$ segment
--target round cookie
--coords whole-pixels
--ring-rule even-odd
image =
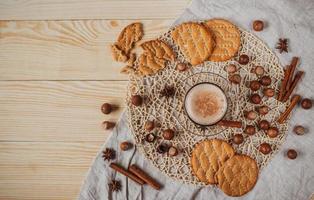
[[[209,140],[205,140],[197,144],[194,148],[192,152],[191,160],[190,160],[193,173],[194,173],[199,180],[207,184],[216,184],[217,182],[215,175],[221,166],[230,158],[234,156],[235,152],[231,145],[226,142],[222,140],[216,139]]]
[[[241,40],[240,39],[240,33],[237,27],[229,21],[221,19],[213,19],[205,22],[206,26],[208,27],[212,34],[215,42],[215,47],[213,51],[211,56],[209,58],[210,61],[215,61],[219,62],[228,60],[235,56],[239,49]]]
[[[202,63],[208,59],[211,54],[213,50],[214,45],[214,41],[212,35],[208,29],[208,28],[201,24],[193,22],[188,22],[179,25],[175,27],[171,34],[173,40],[175,44],[179,46],[180,50],[192,65],[197,65]]]
[[[255,185],[257,181],[258,175],[258,167],[255,160],[245,155],[235,155],[224,163],[222,167],[217,171],[216,177],[218,181],[218,185],[221,190],[226,194],[234,197],[243,195],[250,191]]]

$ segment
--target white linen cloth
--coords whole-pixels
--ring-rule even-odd
[[[126,114],[124,113],[108,140],[95,159],[83,184],[78,199],[80,200],[127,199],[132,200],[145,199],[149,200],[160,199],[164,200],[169,199],[181,200],[194,199],[229,199],[274,200],[308,200],[314,192],[314,115],[313,110],[304,110],[298,107],[294,112],[291,120],[287,138],[280,150],[265,168],[261,172],[256,185],[252,191],[242,197],[234,198],[227,196],[217,188],[194,186],[180,183],[164,175],[147,160],[135,149],[124,152],[119,151],[119,143],[126,140],[134,142],[127,124]],[[175,24],[187,21],[214,18],[227,18],[243,29],[251,30],[251,24],[254,19],[260,19],[268,23],[263,32],[253,32],[269,45],[278,56],[283,66],[289,64],[293,56],[299,56],[301,64],[298,69],[306,72],[304,77],[297,89],[297,93],[305,97],[314,99],[314,1],[310,0],[194,0],[181,16],[176,20]],[[126,167],[131,163],[135,163],[164,185],[163,190],[157,191],[148,186],[140,186],[108,167],[108,162],[104,162],[101,156],[101,152],[104,147],[111,147],[118,151],[116,161]],[[289,53],[280,54],[274,49],[279,38],[289,38]],[[122,190],[109,196],[108,182],[112,177],[122,182]],[[292,133],[292,129],[295,124],[300,124],[309,128],[310,132],[300,137]],[[284,153],[290,148],[296,149],[299,154],[296,160],[289,160]]]

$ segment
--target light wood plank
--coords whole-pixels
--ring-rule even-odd
[[[127,20],[80,20],[78,21],[0,21],[0,80],[127,80],[127,76],[119,73],[120,69],[124,65],[123,63],[113,62],[109,46],[115,41],[123,27],[135,21]],[[151,39],[156,37],[161,33],[167,30],[173,20],[143,20],[145,35],[143,40]]]
[[[124,109],[124,101],[126,93],[127,82],[123,81],[21,81],[0,81],[0,141],[103,141],[110,132],[102,129],[101,124],[103,120],[109,120],[116,121]],[[100,107],[105,101],[120,106],[117,110],[106,116],[101,112]]]
[[[62,199],[76,199],[82,182],[87,172],[89,167],[101,146],[103,142],[81,142],[77,143],[73,142],[69,143],[48,142],[0,142],[0,199],[4,199],[8,200],[19,199],[19,200],[26,199],[32,200],[37,199],[49,199],[53,200]]]
[[[66,0],[68,1],[60,0],[26,0],[22,1],[0,0],[0,19],[5,20],[44,20],[87,19],[157,19],[164,18],[162,19],[174,18],[178,16],[188,4],[189,0],[138,0],[134,1],[122,0]]]

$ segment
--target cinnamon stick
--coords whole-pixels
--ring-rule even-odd
[[[297,85],[297,84],[303,75],[304,73],[303,71],[299,71],[295,76],[293,81],[292,81],[291,85],[289,89],[286,93],[282,100],[284,102],[288,100],[293,91]]]
[[[158,182],[157,182],[145,172],[137,166],[133,164],[129,168],[130,171],[143,180],[149,185],[156,189],[156,190],[160,190],[161,186]]]
[[[230,127],[237,128],[241,128],[242,126],[242,122],[240,121],[222,120],[218,122],[217,125],[221,126]]]
[[[297,57],[293,57],[290,65],[289,76],[288,81],[286,87],[286,91],[289,91],[290,87],[291,87],[292,81],[294,74],[299,58]]]
[[[108,166],[110,167],[116,171],[122,174],[131,179],[137,183],[141,185],[145,184],[144,180],[143,180],[135,175],[129,171],[125,169],[121,166],[115,163],[112,163]]]
[[[284,80],[283,78],[282,83],[279,94],[278,95],[277,100],[282,101],[283,98],[285,94],[286,90],[286,86],[288,82],[289,76],[290,76],[289,74],[290,70],[290,66],[287,66],[284,72]]]
[[[290,104],[289,105],[286,109],[280,116],[277,121],[281,124],[284,123],[284,122],[287,118],[293,109],[297,104],[300,101],[301,97],[300,95],[294,95],[291,100]]]

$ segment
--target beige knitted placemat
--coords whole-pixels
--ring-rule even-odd
[[[245,119],[243,111],[255,108],[253,104],[249,103],[247,97],[253,92],[245,85],[248,81],[257,79],[256,75],[250,71],[254,66],[258,65],[263,66],[265,70],[265,75],[272,77],[272,83],[270,87],[274,88],[278,93],[280,80],[283,78],[283,69],[277,57],[266,45],[266,44],[250,32],[240,29],[241,37],[241,46],[238,55],[234,58],[225,62],[206,62],[196,67],[192,67],[188,70],[184,72],[180,72],[175,69],[177,63],[182,62],[188,63],[171,38],[172,27],[169,31],[158,38],[169,44],[174,50],[177,58],[175,62],[167,64],[167,67],[155,75],[146,77],[141,77],[130,75],[130,79],[127,96],[127,105],[129,126],[134,136],[137,147],[153,165],[165,174],[173,178],[186,183],[198,185],[203,185],[192,173],[190,166],[190,155],[194,145],[198,142],[205,139],[218,138],[228,141],[230,141],[233,135],[239,133],[243,133],[243,129],[213,126],[206,129],[202,129],[190,121],[184,111],[183,104],[185,93],[191,86],[201,82],[211,82],[216,84],[222,88],[226,93],[228,100],[228,112],[224,119],[243,121],[243,128],[248,124],[255,124],[262,119],[266,119],[271,122],[271,126],[276,126],[280,131],[280,135],[275,138],[270,138],[262,131],[258,131],[255,135],[251,136],[243,134],[245,138],[242,144],[233,146],[238,153],[249,155],[256,160],[260,169],[267,165],[270,160],[278,150],[285,139],[287,132],[287,123],[281,124],[276,123],[276,119],[285,108],[285,104],[278,101],[274,98],[269,98],[263,97],[261,105],[268,105],[271,111],[265,116],[259,116],[255,121],[249,121]],[[161,137],[153,143],[145,142],[145,136],[149,133],[144,130],[144,125],[147,120],[153,120],[161,125],[151,132],[160,137],[163,129],[174,128],[178,132],[170,143],[180,149],[179,155],[171,157],[166,154],[159,154],[156,150],[159,143],[168,141],[164,141]],[[239,72],[242,78],[241,84],[238,85],[232,84],[228,81],[228,75],[224,68],[231,63],[233,63],[240,67]],[[137,107],[130,105],[130,98],[132,94],[139,94],[145,97],[144,105]],[[166,85],[175,87],[176,92],[173,98],[160,97],[160,92]],[[260,153],[258,149],[259,145],[264,142],[269,143],[272,147],[273,151],[267,155]],[[242,66],[237,63],[238,56],[242,54],[247,54],[251,59],[250,63]]]

